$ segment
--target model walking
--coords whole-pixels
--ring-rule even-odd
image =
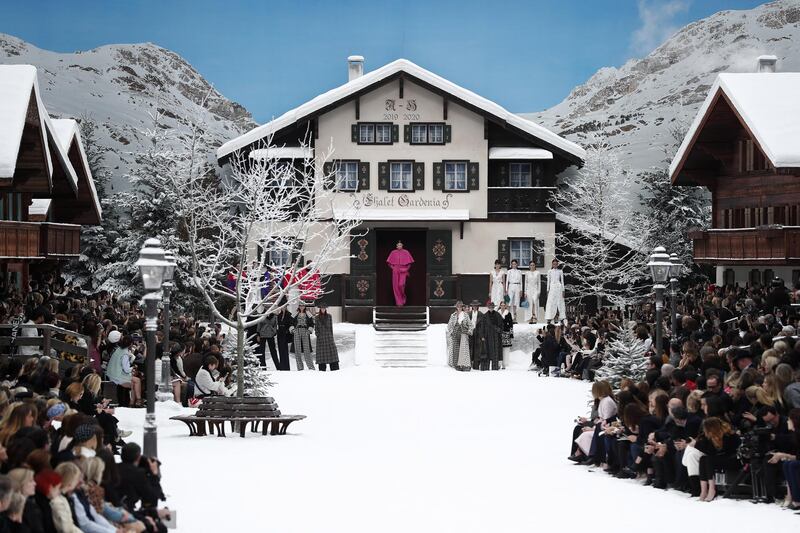
[[[545,313],[545,317],[548,323],[555,319],[557,314],[559,321],[566,319],[564,292],[564,273],[559,267],[559,261],[553,258],[552,266],[547,275],[547,288],[548,294]]]
[[[502,266],[499,260],[494,261],[494,268],[489,275],[489,299],[497,306],[503,301],[505,293],[505,288],[504,284],[505,280],[505,273],[502,269]]]

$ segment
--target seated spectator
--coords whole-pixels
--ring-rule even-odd
[[[142,407],[143,403],[141,391],[141,380],[133,374],[131,363],[133,356],[129,349],[132,345],[133,341],[131,337],[127,335],[120,338],[120,332],[112,331],[109,335],[109,339],[113,342],[118,342],[118,346],[113,352],[109,361],[107,371],[108,379],[117,385],[131,390],[131,396],[132,406],[137,407]]]
[[[204,360],[203,365],[197,374],[194,380],[194,397],[202,399],[203,397],[215,395],[230,396],[234,393],[234,389],[226,387],[224,382],[219,380],[219,375],[217,371],[219,362],[216,356],[212,355],[208,355]]]
[[[701,491],[699,496],[701,501],[712,501],[716,496],[715,471],[720,470],[737,470],[741,468],[741,463],[736,454],[740,441],[739,436],[735,434],[728,423],[717,417],[710,417],[703,421],[700,435],[693,446],[704,455],[699,460],[699,475]]]

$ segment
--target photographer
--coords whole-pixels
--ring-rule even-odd
[[[156,458],[142,456],[140,447],[134,443],[128,443],[123,448],[121,454],[121,462],[118,466],[121,496],[125,507],[144,523],[148,526],[148,530],[166,533],[166,528],[160,520],[169,514],[169,510],[157,508],[158,500],[166,500],[160,484],[160,463]],[[142,504],[138,510],[136,508],[138,503]]]

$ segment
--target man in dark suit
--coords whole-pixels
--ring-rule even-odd
[[[289,329],[293,327],[293,317],[284,306],[277,315],[277,344],[279,360],[278,370],[286,371],[290,370],[289,361],[289,343],[293,336]]]

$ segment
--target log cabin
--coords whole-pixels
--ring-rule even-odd
[[[55,119],[50,117],[41,98],[35,67],[30,65],[0,65],[0,272],[4,286],[26,290],[31,271],[52,271],[65,261],[77,259],[80,253],[80,225],[96,225],[102,222],[102,213],[82,142],[77,121],[70,119]]]
[[[758,73],[719,73],[669,168],[672,185],[707,187],[711,191],[712,217],[710,228],[692,232],[694,261],[716,267],[716,284],[768,284],[778,276],[788,285],[800,282],[800,96],[800,73],[775,71],[776,57],[762,55],[758,60]]]

